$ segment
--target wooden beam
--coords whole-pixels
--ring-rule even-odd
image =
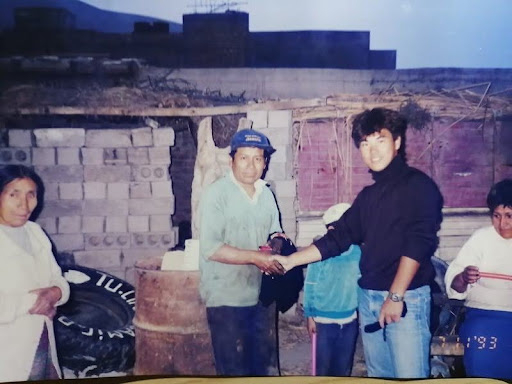
[[[449,97],[443,94],[430,93],[425,95],[359,95],[353,94],[329,96],[325,98],[303,99],[277,100],[258,102],[250,102],[246,104],[201,107],[165,108],[143,107],[84,107],[50,106],[19,108],[7,107],[0,107],[0,115],[69,115],[116,116],[171,117],[194,117],[242,114],[252,111],[267,110],[293,110],[293,121],[299,121],[317,119],[328,119],[346,117],[361,112],[366,109],[382,107],[396,110],[410,101],[414,101],[422,108],[431,113],[434,118],[446,117],[453,118],[481,119],[494,111],[502,115],[512,115],[512,104],[509,99],[505,99],[494,97],[488,99],[488,104],[485,109],[477,103],[473,103],[463,100],[459,97]]]
[[[261,103],[252,103],[240,105],[235,105],[204,107],[168,108],[138,108],[116,107],[77,107],[55,106],[20,108],[8,108],[4,107],[0,108],[0,115],[75,115],[120,116],[168,117],[216,116],[221,115],[244,114],[249,111],[266,110],[282,110],[302,108],[308,108],[325,105],[325,99],[309,99],[305,100],[295,99],[294,100],[272,101],[268,101]]]

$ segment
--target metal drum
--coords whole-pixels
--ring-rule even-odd
[[[135,326],[135,350],[136,354],[134,371],[134,375],[154,375],[158,374],[179,375],[215,375],[215,369],[210,334],[206,318],[206,307],[201,301],[199,295],[199,271],[161,271],[162,258],[149,258],[139,261],[135,264],[136,278],[136,296],[135,317],[133,322]]]

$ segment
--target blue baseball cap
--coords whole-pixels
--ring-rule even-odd
[[[239,131],[234,134],[231,140],[231,151],[235,151],[241,147],[254,147],[262,149],[270,154],[276,151],[271,145],[268,138],[263,134],[257,131],[250,129],[244,129]]]

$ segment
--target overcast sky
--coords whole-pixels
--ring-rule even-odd
[[[512,0],[245,0],[228,2],[236,4],[229,9],[249,12],[250,31],[317,30],[370,31],[370,49],[397,49],[397,68],[442,67],[486,68],[512,68]],[[209,12],[209,4],[225,4],[229,1],[193,0],[81,0],[99,8],[156,17],[181,23],[183,13]]]

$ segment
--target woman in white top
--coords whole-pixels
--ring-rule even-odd
[[[445,277],[448,297],[465,300],[466,316],[459,333],[462,342],[465,346],[464,357],[464,364],[467,376],[512,379],[512,257],[512,179],[506,179],[492,186],[487,198],[487,204],[491,212],[492,226],[478,229],[464,245],[455,260],[449,265]]]
[[[0,347],[0,381],[16,381],[54,379],[60,378],[61,374],[57,359],[52,319],[56,312],[56,306],[65,303],[69,297],[69,285],[61,275],[61,271],[54,258],[50,241],[39,225],[29,220],[38,205],[38,199],[42,202],[44,188],[41,180],[37,174],[29,168],[21,165],[8,165],[0,168]]]

